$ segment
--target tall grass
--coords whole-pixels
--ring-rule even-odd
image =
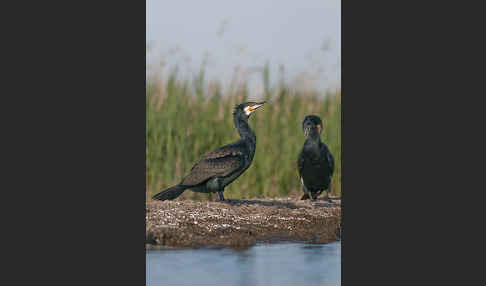
[[[148,80],[146,92],[146,162],[147,198],[165,188],[178,183],[189,171],[195,162],[204,154],[221,146],[238,140],[239,136],[233,124],[232,114],[235,105],[247,101],[249,97],[247,85],[243,84],[222,94],[221,87],[217,83],[205,88],[203,81],[203,72],[193,80],[178,80],[176,72],[172,72],[165,82]],[[302,119],[309,114],[315,114],[321,117],[323,124],[322,140],[326,143],[335,158],[336,164],[331,194],[341,195],[341,92],[324,94],[316,91],[300,91],[281,83],[275,87],[268,87],[268,69],[264,73],[264,97],[269,103],[250,116],[249,123],[257,135],[256,153],[252,165],[235,181],[225,189],[225,196],[229,198],[253,198],[264,197],[297,196],[302,193],[297,167],[297,158],[305,140],[301,127]],[[187,191],[180,197],[194,199],[207,199],[216,198],[215,194],[204,194]]]

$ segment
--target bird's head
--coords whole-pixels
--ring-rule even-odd
[[[239,112],[243,113],[246,117],[247,118],[256,110],[261,107],[267,102],[265,101],[261,102],[247,102],[236,105],[235,109],[235,113],[238,112]]]
[[[321,136],[320,135],[322,131],[322,123],[321,118],[315,115],[309,115],[304,118],[304,119],[302,123],[302,126],[304,134],[307,138],[310,135],[314,136],[315,135]]]

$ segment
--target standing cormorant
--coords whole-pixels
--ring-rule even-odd
[[[329,197],[330,186],[333,172],[334,170],[334,158],[325,144],[321,141],[320,137],[322,129],[322,121],[317,115],[309,115],[304,118],[302,125],[304,134],[307,138],[299,155],[298,160],[298,168],[305,195],[302,196],[301,200],[311,199],[313,201],[325,190],[327,190],[325,199],[330,202]]]
[[[250,165],[254,157],[256,146],[256,138],[255,134],[248,124],[249,115],[267,102],[263,102],[248,102],[236,105],[233,115],[234,123],[241,139],[231,144],[226,145],[204,155],[192,168],[187,176],[185,176],[179,184],[162,191],[152,197],[153,199],[162,200],[173,200],[182,194],[186,189],[190,189],[195,192],[209,193],[210,192],[217,192],[221,202],[225,200],[223,194],[224,188],[240,176]]]

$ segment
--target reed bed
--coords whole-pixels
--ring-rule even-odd
[[[193,79],[178,79],[176,70],[165,81],[148,79],[146,91],[146,166],[147,200],[154,194],[165,188],[178,183],[202,155],[221,146],[238,140],[239,136],[233,124],[232,114],[235,105],[248,100],[249,96],[247,84],[243,83],[224,92],[218,83],[204,84],[203,74]],[[224,190],[227,198],[241,199],[271,197],[298,196],[302,193],[297,167],[297,158],[305,139],[301,127],[301,122],[306,115],[313,114],[320,116],[323,122],[322,140],[326,143],[335,158],[335,171],[332,182],[331,195],[341,195],[341,92],[300,90],[281,82],[274,87],[268,86],[268,73],[264,75],[264,92],[260,99],[265,99],[269,103],[250,116],[249,123],[257,135],[256,153],[252,164],[249,169]],[[187,191],[180,198],[185,199],[204,200],[217,198],[216,194],[204,194]]]

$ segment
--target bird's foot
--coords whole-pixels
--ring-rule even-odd
[[[324,201],[327,201],[329,203],[333,203],[333,201],[329,198],[329,194],[327,192],[324,198]]]
[[[315,199],[312,194],[313,193],[309,192],[307,194],[309,198],[309,200],[312,201],[310,202],[315,201]]]
[[[222,191],[218,192],[218,197],[220,202],[224,202],[225,200],[224,196]]]
[[[307,200],[306,201],[310,204],[311,208],[315,208],[316,206],[315,207],[316,202],[315,197],[314,199],[310,193],[308,193],[309,199]]]
[[[315,209],[317,206],[317,202],[315,200],[311,200],[310,203],[312,209]]]

